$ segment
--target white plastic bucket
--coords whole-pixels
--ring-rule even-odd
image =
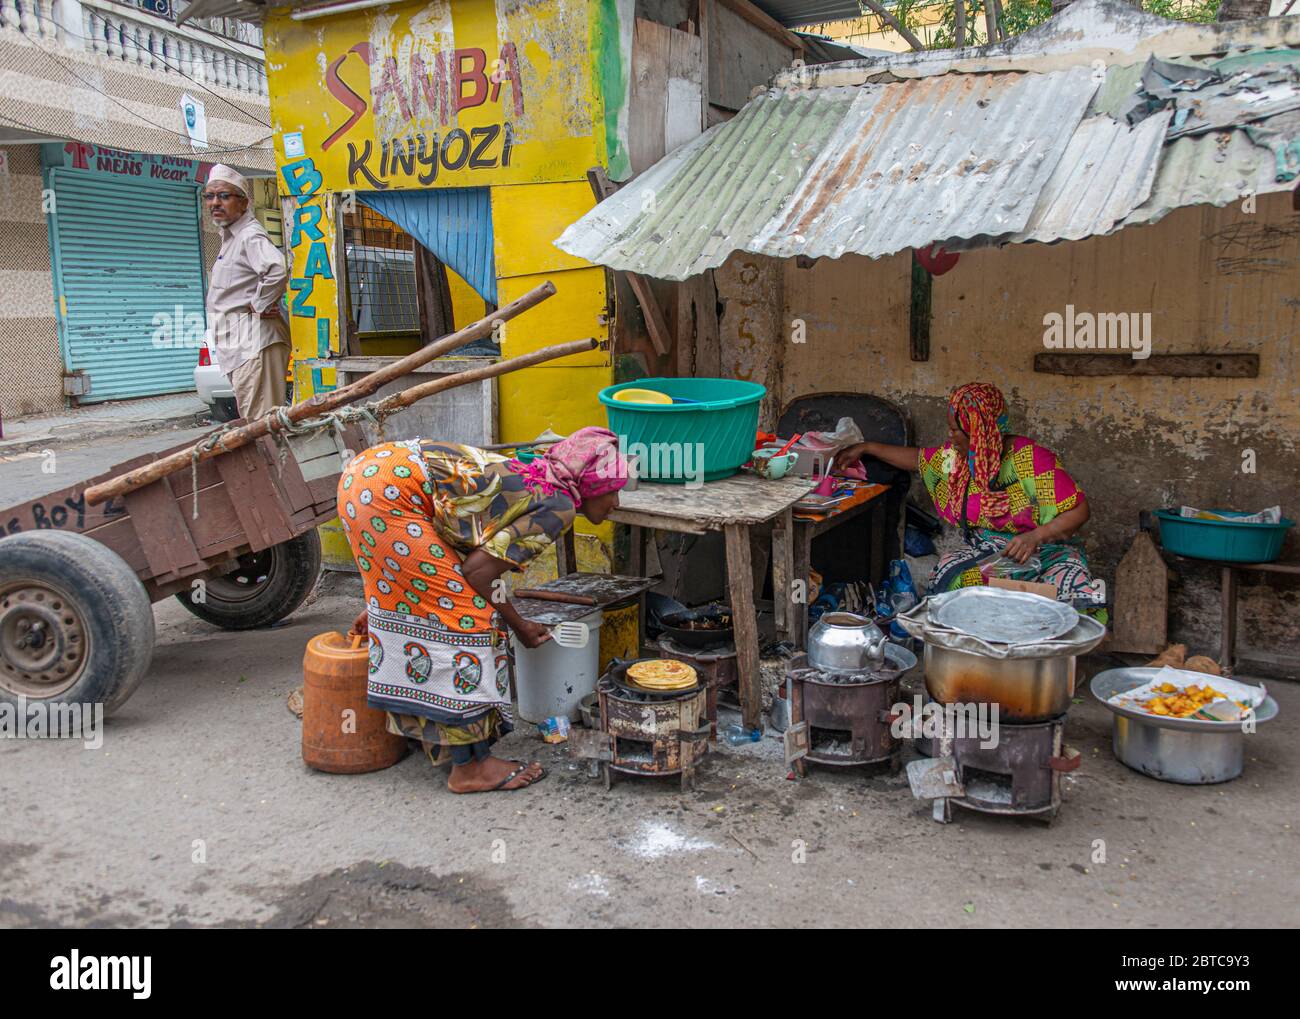
[[[565,648],[550,639],[536,649],[528,649],[516,640],[516,686],[519,716],[526,721],[537,724],[549,717],[564,715],[574,722],[580,718],[579,704],[582,698],[594,691],[598,677],[600,631],[603,615],[598,608],[577,620],[589,626],[589,640],[584,648]]]

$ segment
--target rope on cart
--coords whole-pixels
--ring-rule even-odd
[[[384,419],[402,408],[377,411],[377,403],[361,405],[345,406],[326,414],[296,422],[288,417],[288,406],[274,408],[270,434],[278,449],[280,466],[284,468],[289,450],[285,439],[286,435],[297,436],[311,434],[327,428],[334,430],[342,445],[346,426],[359,421],[369,422],[377,431],[380,441],[384,441]],[[192,504],[192,519],[197,520],[199,516],[197,472],[199,461],[215,451],[221,453],[233,452],[224,446],[224,439],[237,423],[231,422],[210,434],[194,446],[191,452]]]
[[[383,419],[396,411],[375,412],[377,404],[371,404],[345,406],[326,414],[296,422],[290,420],[286,407],[279,407],[274,410],[275,418],[271,433],[279,448],[280,466],[284,466],[289,451],[283,437],[287,434],[297,436],[311,434],[328,428],[334,430],[341,443],[346,425],[364,420],[375,427],[382,442],[384,433]]]
[[[202,456],[215,450],[223,452],[231,452],[224,445],[225,436],[232,430],[234,422],[230,422],[206,437],[194,446],[191,452],[192,510],[192,519],[197,520],[199,516],[198,499],[199,495],[198,474],[198,465]]]

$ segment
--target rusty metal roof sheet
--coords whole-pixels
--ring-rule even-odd
[[[1291,111],[1245,130],[1216,131],[1178,138],[1165,146],[1149,199],[1123,220],[1120,226],[1142,225],[1156,222],[1174,209],[1185,206],[1203,204],[1222,206],[1250,196],[1294,190],[1299,168],[1293,156],[1300,145],[1300,114]]]
[[[1131,127],[1106,115],[1087,118],[1080,123],[1045,187],[1024,230],[1001,239],[1010,242],[1074,240],[1110,232],[1150,197],[1172,111],[1163,111]]]
[[[665,279],[682,279],[721,264],[734,249],[772,255],[839,256],[850,252],[876,257],[937,241],[1022,231],[1098,86],[1088,67],[1043,75],[952,75],[885,85],[767,93],[751,101],[736,117],[683,146],[566,230],[556,243],[564,250],[596,262]]]

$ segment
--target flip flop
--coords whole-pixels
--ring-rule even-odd
[[[514,762],[520,765],[488,792],[501,790],[528,768],[531,762]],[[515,791],[526,788],[544,779],[549,772],[542,766],[538,775],[524,784],[508,791]]]
[[[488,789],[464,790],[449,790],[458,795],[464,795],[492,791],[501,791],[529,767],[531,762],[523,762],[511,760],[507,763],[513,763],[519,765],[498,784]],[[517,791],[528,787],[540,781],[548,775],[548,769],[542,767],[538,775],[523,785],[504,791]]]

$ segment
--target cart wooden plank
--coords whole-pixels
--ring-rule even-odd
[[[281,498],[281,492],[266,463],[264,450],[255,443],[224,454],[214,460],[224,481],[231,501],[245,532],[256,546],[267,547],[292,539],[294,533]]]
[[[123,498],[138,542],[144,552],[152,578],[164,581],[203,571],[206,567],[181,511],[168,478],[161,478],[159,482],[126,494]]]

